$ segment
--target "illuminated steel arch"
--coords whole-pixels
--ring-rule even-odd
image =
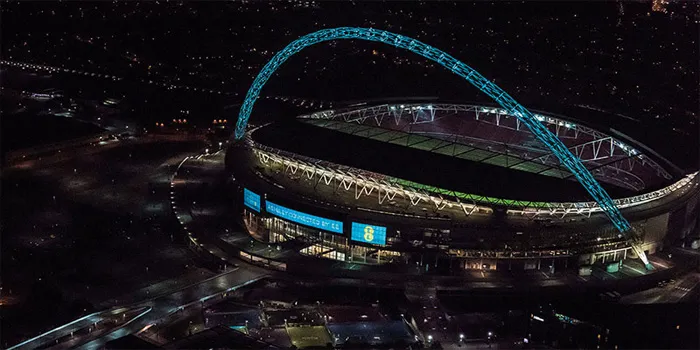
[[[412,38],[386,31],[369,28],[347,27],[340,27],[331,29],[325,29],[305,35],[292,42],[274,56],[261,70],[250,87],[240,110],[235,132],[235,139],[241,139],[244,135],[250,114],[263,86],[276,70],[290,57],[306,47],[322,42],[339,39],[357,39],[380,42],[408,50],[438,63],[469,82],[490,97],[526,125],[537,138],[546,145],[566,168],[572,172],[577,179],[605,212],[616,228],[632,241],[632,248],[649,267],[645,254],[638,245],[638,237],[633,233],[630,225],[614,204],[612,199],[583,165],[554,134],[547,129],[534,115],[505,92],[469,66],[440,50]]]

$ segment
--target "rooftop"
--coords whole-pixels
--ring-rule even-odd
[[[254,132],[252,136],[255,141],[271,147],[309,157],[419,183],[467,193],[518,200],[551,201],[559,202],[574,201],[589,201],[590,197],[579,183],[575,181],[505,168],[500,166],[458,158],[447,155],[411,148],[314,126],[295,120],[270,124]],[[635,195],[629,190],[607,184],[602,185],[614,198]]]

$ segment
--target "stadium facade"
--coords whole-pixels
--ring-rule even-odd
[[[394,265],[448,273],[464,269],[523,271],[535,269],[578,269],[597,264],[611,266],[624,259],[638,256],[628,237],[624,237],[597,202],[580,186],[575,175],[515,115],[500,107],[471,104],[446,104],[422,101],[372,105],[362,104],[300,116],[287,122],[274,123],[248,130],[243,138],[230,149],[226,164],[236,179],[238,214],[253,239],[265,242],[299,245],[298,254],[316,257],[321,262],[341,261],[372,265]],[[535,110],[534,116],[567,147],[611,196],[614,203],[633,228],[639,248],[650,255],[687,236],[697,227],[698,195],[697,173],[685,173],[644,145],[620,133],[584,125],[568,117]]]

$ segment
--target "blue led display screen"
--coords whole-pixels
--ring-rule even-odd
[[[373,244],[382,245],[386,245],[386,227],[382,226],[371,225],[357,222],[352,222],[351,229],[351,239],[355,241]]]
[[[343,234],[343,223],[339,221],[327,219],[293,210],[271,202],[267,200],[266,207],[267,212],[284,219],[304,225],[331,232]]]
[[[260,212],[261,203],[260,199],[260,195],[257,194],[251,191],[246,188],[244,188],[244,205],[256,211],[256,212]]]

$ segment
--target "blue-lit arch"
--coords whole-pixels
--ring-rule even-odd
[[[322,42],[339,39],[357,39],[380,42],[408,50],[438,63],[469,82],[515,116],[530,129],[533,134],[548,147],[559,160],[577,179],[605,212],[617,229],[635,242],[636,237],[632,232],[630,225],[614,204],[611,198],[583,165],[554,134],[536,119],[534,115],[505,92],[469,66],[440,50],[412,38],[389,32],[370,28],[340,27],[341,28],[325,29],[305,35],[292,42],[274,56],[261,70],[250,87],[240,110],[234,137],[240,140],[244,135],[250,114],[263,86],[275,71],[290,57],[306,47]],[[633,244],[634,249],[646,263],[643,251]]]

